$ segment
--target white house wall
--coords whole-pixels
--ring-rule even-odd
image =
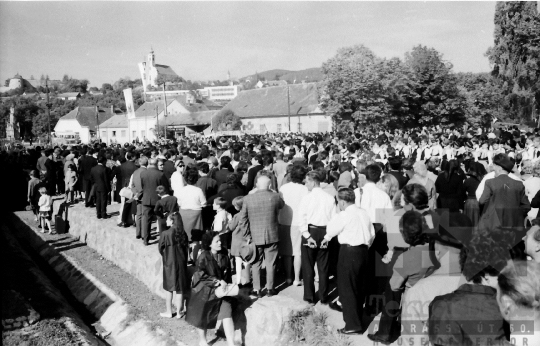
[[[122,145],[126,143],[131,142],[129,138],[128,128],[126,127],[118,128],[100,128],[100,137],[102,141],[108,144],[117,143]]]
[[[242,118],[242,130],[246,132],[255,134],[272,133],[284,133],[289,131],[289,123],[288,116],[277,116],[275,117]],[[291,115],[290,120],[291,126],[290,130],[293,132],[311,133],[316,132],[328,132],[332,131],[332,121],[330,116],[320,114],[318,115],[300,116]],[[299,130],[299,121],[301,125]]]
[[[82,127],[76,119],[60,119],[57,123],[54,129],[55,134],[58,136],[70,135],[74,135],[78,134],[80,139],[82,143],[90,143],[90,135],[88,127]]]
[[[128,140],[132,141],[138,138],[142,142],[145,136],[148,140],[152,141],[156,139],[154,132],[156,125],[156,117],[149,117],[146,119],[144,117],[140,118],[129,119],[129,124],[128,129],[129,133]]]

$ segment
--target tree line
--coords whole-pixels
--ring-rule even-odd
[[[454,73],[450,62],[443,59],[443,55],[433,48],[419,45],[407,52],[403,60],[398,58],[386,59],[378,57],[367,46],[359,45],[339,49],[336,55],[324,63],[322,67],[324,78],[320,88],[320,100],[322,108],[330,112],[338,123],[345,127],[361,127],[376,124],[383,126],[407,128],[437,124],[458,126],[466,122],[476,126],[487,126],[496,118],[500,120],[531,125],[538,123],[540,92],[540,17],[535,2],[501,2],[496,4],[494,45],[485,53],[493,68],[491,72],[481,73]]]

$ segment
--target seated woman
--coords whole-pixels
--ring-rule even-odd
[[[400,316],[401,312],[400,304],[402,295],[405,290],[413,286],[421,279],[430,275],[433,271],[435,264],[431,262],[431,256],[424,256],[430,252],[428,233],[424,232],[428,229],[425,218],[419,212],[411,210],[405,213],[400,221],[400,229],[405,243],[409,245],[408,249],[400,253],[393,267],[393,273],[385,291],[386,305],[383,310],[377,333],[373,334],[368,334],[368,338],[373,341],[388,345],[397,340],[400,335],[400,331],[401,325],[396,317]]]
[[[515,262],[510,262],[502,271],[497,280],[497,301],[503,318],[511,324],[511,344],[516,346],[535,345],[540,345],[540,264],[533,261],[517,261]]]
[[[174,212],[169,214],[166,220],[167,229],[160,234],[159,241],[159,251],[163,259],[163,289],[167,291],[166,306],[166,313],[160,313],[161,317],[173,318],[172,307],[172,302],[173,294],[175,291],[177,295],[176,310],[176,318],[181,318],[183,315],[182,311],[184,307],[184,295],[187,291],[189,286],[187,274],[187,264],[188,242],[187,235],[184,230],[182,221],[178,212]]]
[[[477,345],[498,344],[508,339],[508,327],[501,316],[497,302],[496,293],[497,277],[510,258],[509,233],[496,229],[494,230],[479,230],[473,237],[468,247],[463,247],[460,253],[460,263],[463,274],[468,281],[452,293],[436,297],[429,306],[428,328],[429,340],[432,345]]]
[[[229,346],[234,346],[234,326],[232,318],[232,311],[233,299],[227,296],[238,292],[238,287],[236,286],[236,292],[224,292],[226,297],[218,298],[215,291],[218,287],[222,289],[230,287],[231,277],[230,262],[226,255],[221,250],[221,243],[219,233],[207,232],[202,236],[201,243],[202,252],[197,259],[197,271],[193,274],[191,298],[188,304],[186,319],[187,322],[197,328],[200,340],[199,346],[207,346],[206,335],[206,330],[215,328],[218,320],[222,321],[223,327],[227,340]]]

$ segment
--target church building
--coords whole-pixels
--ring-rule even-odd
[[[174,72],[170,66],[158,64],[155,63],[155,57],[154,52],[155,51],[151,50],[147,57],[147,60],[138,64],[142,82],[144,90],[146,93],[148,86],[157,87],[157,80],[160,75],[169,78],[173,78],[179,76]]]

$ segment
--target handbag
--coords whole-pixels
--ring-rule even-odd
[[[30,202],[27,206],[26,204],[25,210],[28,211],[34,210],[34,207]]]
[[[221,298],[227,296],[238,296],[239,292],[239,286],[236,284],[229,284],[225,285],[221,285],[215,289],[215,293],[216,297]]]
[[[125,187],[121,189],[119,193],[120,196],[125,198],[128,199],[132,199],[133,197],[133,193],[130,188]]]

